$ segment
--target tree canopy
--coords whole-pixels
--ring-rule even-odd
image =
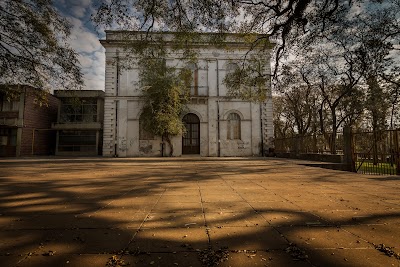
[[[59,15],[53,6],[51,0],[4,0],[0,2],[0,83],[4,85],[1,90],[9,93],[19,87],[14,87],[14,85],[28,85],[37,88],[47,90],[52,88],[61,89],[66,89],[77,88],[83,83],[78,60],[77,55],[73,49],[68,45],[67,41],[70,34],[71,26],[67,20]]]
[[[271,36],[280,41],[275,55],[278,60],[294,44],[302,40],[308,45],[316,42],[328,33],[339,30],[346,34],[350,34],[355,22],[366,14],[379,13],[388,18],[392,17],[391,21],[398,20],[399,1],[393,0],[382,1],[378,0],[272,0],[267,1],[241,0],[234,1],[226,0],[200,0],[196,1],[182,0],[171,1],[167,0],[135,1],[131,0],[115,1],[99,1],[98,11],[93,20],[99,25],[107,27],[117,27],[123,30],[184,32],[211,32],[226,33],[230,32],[267,34],[253,41],[254,45],[263,39]],[[393,36],[396,32],[391,31],[389,35]],[[376,23],[372,21],[368,23]]]
[[[283,64],[290,64],[290,60],[320,50],[320,57],[330,57],[330,51],[342,58],[341,69],[351,69],[352,75],[364,76],[368,73],[372,74],[377,73],[389,80],[394,81],[399,69],[399,55],[396,54],[399,49],[400,31],[400,2],[396,0],[381,1],[377,0],[278,0],[261,1],[250,0],[200,0],[196,1],[184,0],[137,0],[125,0],[121,1],[105,0],[99,2],[98,10],[92,20],[101,27],[133,31],[154,32],[167,31],[177,34],[176,39],[184,45],[198,40],[198,33],[205,32],[218,33],[212,37],[215,43],[219,43],[229,33],[238,33],[248,36],[249,49],[258,54],[254,57],[262,60],[271,57],[265,39],[273,39],[276,43],[273,65],[273,78],[279,82]],[[270,78],[257,73],[257,64],[251,65],[252,57],[245,57],[242,66],[233,72],[227,84],[233,96],[252,100],[263,99],[264,90],[259,90],[259,97],[254,97],[258,90],[242,91],[243,85],[256,84]],[[338,81],[345,76],[344,72],[339,72],[335,77]],[[325,51],[325,46],[331,48]]]

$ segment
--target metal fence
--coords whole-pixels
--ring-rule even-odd
[[[275,139],[275,151],[279,153],[288,153],[305,154],[309,153],[318,154],[343,154],[343,133],[339,132],[336,136],[336,142],[332,142],[333,138],[332,134],[328,134],[322,135],[323,134],[303,135],[297,135],[287,138]]]
[[[399,155],[399,140],[400,130],[385,130],[387,131],[371,132],[353,133],[353,146],[355,166],[357,172],[362,173],[369,173],[387,175],[393,175],[400,174]]]
[[[278,155],[282,153],[299,158],[299,156],[310,155],[309,159],[327,159],[325,155],[344,155],[346,159],[346,151],[350,151],[347,158],[351,158],[353,167],[351,169],[359,173],[389,175],[400,175],[400,148],[399,144],[400,136],[400,129],[395,130],[388,130],[376,132],[365,132],[351,133],[350,137],[345,137],[349,140],[347,143],[352,146],[345,148],[346,143],[344,133],[337,133],[335,140],[331,134],[298,135],[288,138],[275,139],[275,151]]]

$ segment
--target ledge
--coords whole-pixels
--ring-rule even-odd
[[[99,122],[96,122],[92,123],[53,123],[51,128],[57,130],[101,130],[102,128],[102,124]]]

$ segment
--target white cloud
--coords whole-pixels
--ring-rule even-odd
[[[104,60],[104,52],[102,47],[99,52],[95,52],[91,54],[83,55],[80,56],[80,61],[82,65],[82,71],[84,75],[83,78],[84,78],[85,88],[83,89],[90,90],[104,90],[105,63]]]
[[[86,8],[81,6],[73,6],[71,10],[73,15],[76,17],[81,18],[83,18],[85,16],[86,12]]]
[[[79,59],[81,66],[85,85],[84,86],[84,90],[104,90],[104,83],[105,61],[105,53],[104,49],[100,43],[97,36],[83,25],[81,20],[71,16],[67,18],[73,26],[69,42],[71,46],[79,55]]]
[[[82,68],[85,69],[85,68],[89,68],[93,65],[93,61],[92,58],[89,57],[84,55],[79,55],[79,57],[78,57]]]
[[[72,17],[68,17],[68,20],[72,22],[73,28],[71,32],[70,44],[75,51],[79,53],[91,53],[101,48],[101,45],[96,35],[88,30],[87,28],[83,26],[81,21],[77,19]]]
[[[69,41],[70,46],[78,53],[78,57],[83,75],[84,84],[85,84],[83,89],[88,90],[104,90],[105,62],[105,51],[98,39],[100,39],[90,26],[90,16],[94,11],[92,0],[55,0],[58,9],[72,25],[71,35]]]
[[[105,82],[104,80],[104,76],[100,76],[88,74],[89,75],[85,75],[85,90],[104,90],[104,86]]]

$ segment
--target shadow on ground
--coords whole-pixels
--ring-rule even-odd
[[[399,255],[398,234],[400,230],[400,188],[394,179],[381,184],[382,179],[294,164],[290,160],[233,158],[229,159],[98,159],[57,159],[0,160],[0,261],[2,266],[122,266],[128,264],[132,266],[387,266],[399,266]]]

